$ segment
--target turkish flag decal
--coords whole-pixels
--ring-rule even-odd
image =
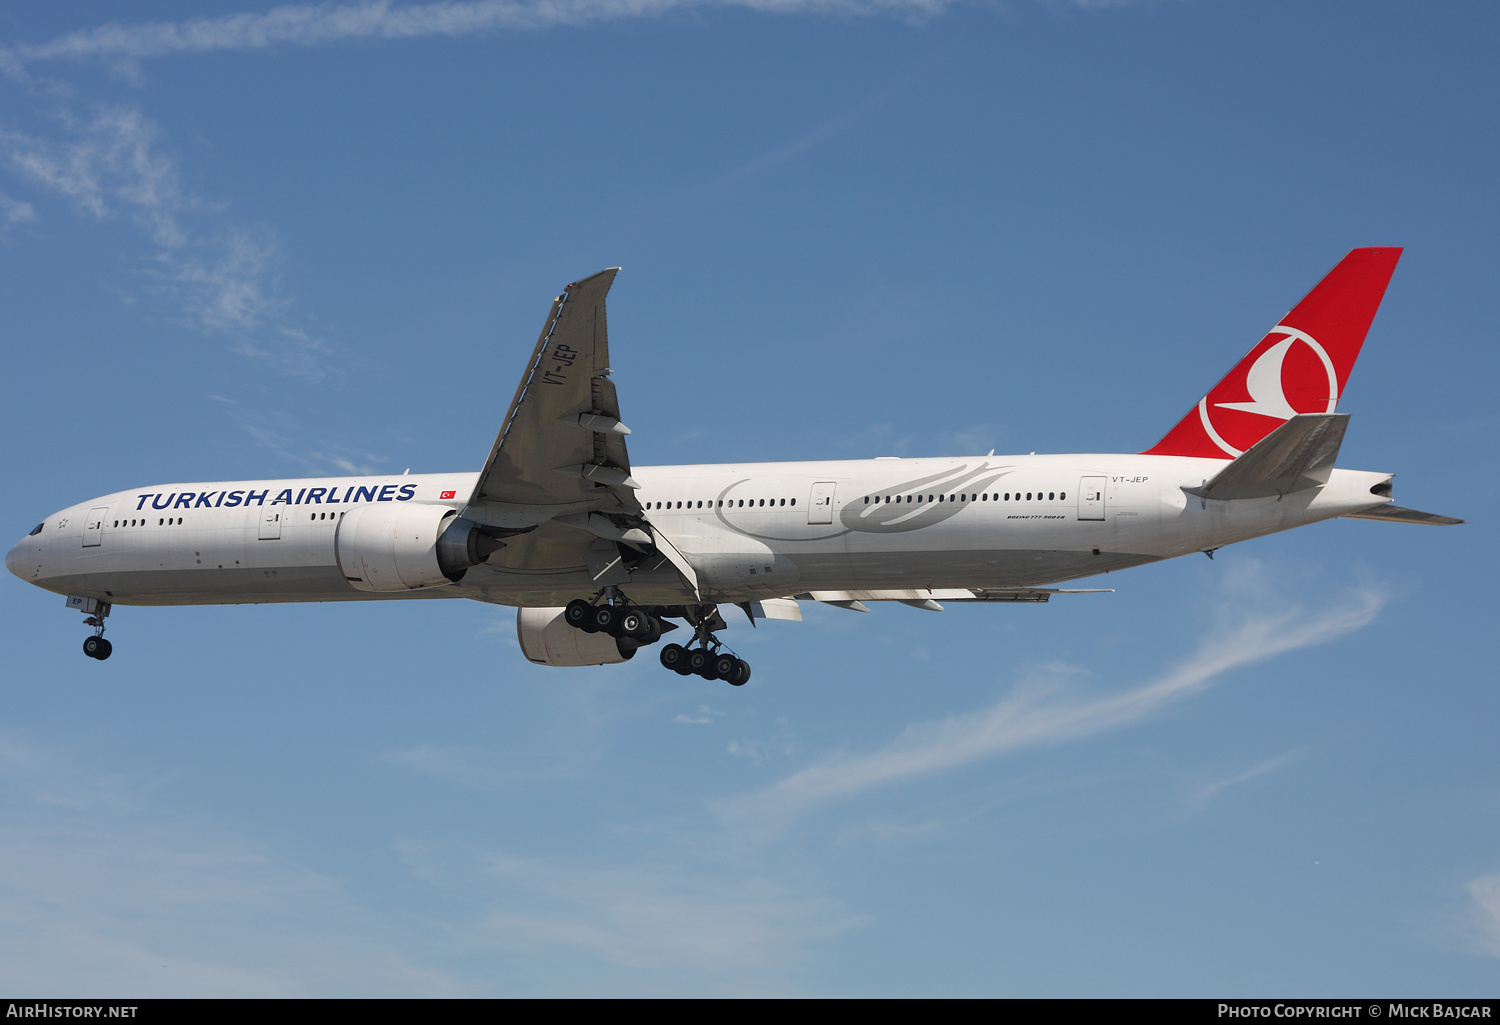
[[[442,500],[455,499],[455,491],[451,490],[441,492],[440,499]]]

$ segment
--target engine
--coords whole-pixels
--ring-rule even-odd
[[[436,505],[391,505],[363,505],[347,512],[339,522],[335,543],[337,560],[346,579],[357,589],[368,591],[397,591],[441,586],[461,580],[467,570],[503,546],[503,542],[482,533],[480,526],[459,516],[453,509]]]
[[[616,638],[607,633],[588,633],[569,624],[564,617],[564,608],[522,608],[517,610],[517,628],[520,645],[524,655],[531,661],[538,664],[563,667],[611,664],[625,661],[633,657],[640,642],[631,638]]]

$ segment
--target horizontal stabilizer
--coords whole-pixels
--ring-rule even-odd
[[[1201,487],[1184,488],[1188,493],[1202,498],[1228,500],[1272,497],[1326,485],[1334,467],[1349,420],[1348,414],[1327,413],[1294,415],[1235,459]]]
[[[1429,525],[1457,525],[1467,522],[1461,519],[1404,508],[1393,505],[1384,505],[1361,512],[1344,514],[1344,518],[1364,519],[1391,522],[1409,523]]]

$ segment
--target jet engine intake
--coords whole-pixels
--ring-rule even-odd
[[[525,657],[536,664],[565,667],[611,664],[623,662],[633,657],[641,642],[631,637],[616,638],[605,632],[588,633],[569,624],[564,617],[565,608],[522,608],[517,609],[517,628],[520,645]]]
[[[337,561],[347,581],[357,589],[368,591],[396,591],[436,587],[461,580],[467,570],[503,546],[502,542],[483,533],[478,525],[459,516],[452,508],[435,505],[367,505],[348,511],[339,522],[335,541]]]

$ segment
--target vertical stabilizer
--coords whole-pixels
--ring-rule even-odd
[[[1298,413],[1333,413],[1403,249],[1396,247],[1371,247],[1352,250],[1159,442],[1144,454],[1234,459]]]

